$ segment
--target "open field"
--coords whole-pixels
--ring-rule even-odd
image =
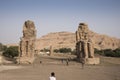
[[[83,70],[81,64],[73,61],[69,62],[69,66],[66,66],[66,65],[65,61],[63,64],[60,59],[61,58],[45,57],[40,57],[40,60],[39,58],[37,59],[36,60],[34,64],[26,65],[6,65],[1,65],[0,68],[0,80],[49,80],[49,77],[51,72],[55,72],[57,80],[120,80],[120,58],[111,58],[101,57],[101,64],[97,65],[85,65]],[[41,59],[42,63],[40,64],[39,62]],[[15,68],[13,70],[12,66]],[[9,68],[10,66],[11,68],[11,69]],[[3,70],[2,70],[3,68],[5,69]],[[6,70],[5,68],[6,67]],[[17,67],[19,68],[16,68]],[[10,69],[7,69],[8,68]]]

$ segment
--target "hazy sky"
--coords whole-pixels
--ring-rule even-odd
[[[106,34],[111,36],[120,38],[120,0],[0,0],[0,42],[5,43],[3,44],[12,43],[16,43],[20,41],[20,39],[18,38],[22,37],[22,33],[23,25],[26,20],[30,20],[34,21],[37,31],[37,37],[40,37],[48,33],[53,32],[63,31],[74,32],[76,31],[80,22],[84,22],[88,24],[90,29],[94,31],[95,32],[102,34]]]

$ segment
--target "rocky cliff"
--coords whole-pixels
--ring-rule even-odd
[[[41,37],[42,38],[37,39],[36,44],[36,49],[39,50],[43,49],[44,48],[48,48],[48,50],[51,45],[54,49],[55,49],[64,47],[62,48],[70,48],[75,49],[76,40],[75,33],[69,32],[53,32],[55,33],[50,33]],[[115,37],[110,37],[106,35],[101,35],[92,31],[89,31],[89,34],[92,39],[94,42],[94,47],[98,49],[115,49],[119,47],[120,47],[120,39],[114,38]]]

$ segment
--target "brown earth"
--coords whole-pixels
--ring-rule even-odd
[[[12,66],[17,66],[20,68],[11,69],[7,70],[7,68],[2,71],[0,71],[0,80],[49,80],[49,77],[51,72],[55,72],[57,80],[120,80],[120,62],[120,58],[112,58],[100,57],[101,59],[101,64],[97,65],[85,65],[83,70],[81,64],[74,61],[70,61],[69,64],[69,66],[66,66],[66,62],[64,61],[62,64],[61,59],[64,57],[58,57],[51,56],[53,57],[45,56],[41,56],[37,57],[34,63],[35,64],[25,65],[6,65],[7,67]],[[39,61],[43,61],[42,62],[40,65]],[[0,66],[0,69],[2,69],[2,66]],[[65,55],[64,58],[65,60]]]

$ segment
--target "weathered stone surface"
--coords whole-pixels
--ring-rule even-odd
[[[36,34],[35,26],[33,21],[27,20],[29,21],[25,21],[23,28],[23,37],[21,38],[20,45],[20,61],[19,59],[20,63],[27,63],[25,62],[32,63],[33,61],[35,52],[35,48]]]
[[[87,25],[84,23],[80,23],[78,27],[78,30],[76,32],[76,46],[77,56],[78,60],[82,63],[89,64],[99,64],[100,62],[99,58],[94,58],[94,43],[93,45],[94,41],[93,43],[91,39],[89,36],[89,32],[88,25]]]
[[[0,64],[4,63],[2,61],[2,56],[0,54]]]
[[[36,32],[34,22],[33,22],[29,20],[27,21],[25,21],[23,28],[23,38],[27,39],[31,38],[35,38],[36,36]]]
[[[2,58],[2,52],[0,50],[0,64],[2,64],[3,63]]]
[[[89,36],[89,32],[88,34],[89,28],[88,30],[88,25],[84,23],[80,23],[78,27],[78,30],[76,32],[76,46],[77,54],[78,58],[94,58],[94,48],[93,43],[90,37]],[[77,49],[78,49],[78,50],[77,51]]]
[[[80,23],[78,27],[78,30],[76,32],[76,39],[77,43],[79,41],[85,40],[88,40],[88,32],[89,30],[87,24],[83,23]]]
[[[100,64],[100,58],[86,58],[86,64]]]

